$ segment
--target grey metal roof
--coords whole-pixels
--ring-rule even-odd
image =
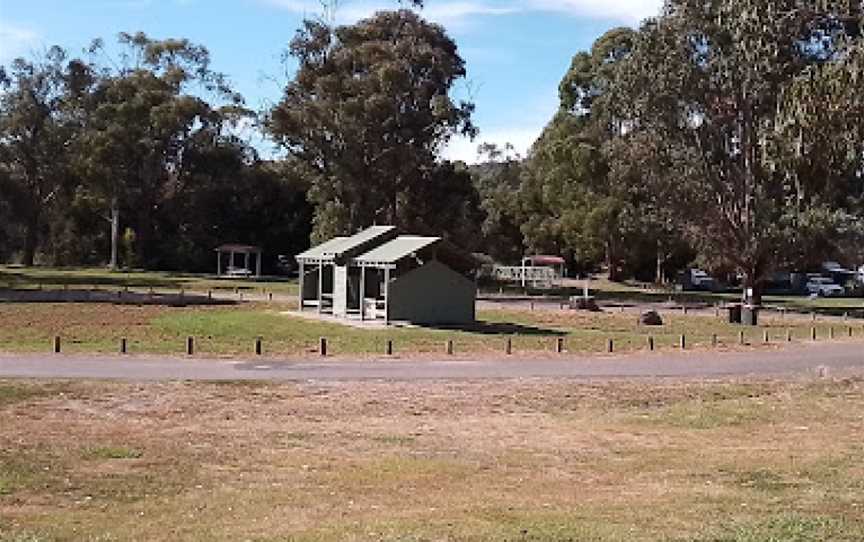
[[[310,261],[331,260],[333,259],[332,255],[328,255],[334,250],[338,250],[338,247],[348,239],[347,237],[335,237],[300,254],[299,254],[294,258],[298,261]]]
[[[323,252],[325,256],[332,256],[338,258],[353,252],[360,251],[380,238],[382,242],[395,235],[396,228],[393,226],[372,226],[354,235],[344,239],[340,244],[328,247]]]
[[[440,242],[442,238],[436,237],[400,236],[372,250],[354,258],[354,263],[360,265],[393,265],[405,258],[421,250]]]

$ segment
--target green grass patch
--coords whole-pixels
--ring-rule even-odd
[[[93,447],[85,448],[81,456],[86,459],[116,460],[125,459],[138,459],[144,456],[142,451],[137,449],[121,446],[101,446],[99,447]]]

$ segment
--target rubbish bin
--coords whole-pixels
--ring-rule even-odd
[[[755,306],[746,305],[742,308],[741,315],[741,324],[749,326],[758,326],[758,319],[760,308]]]
[[[740,324],[742,321],[742,305],[728,305],[727,309],[729,312],[729,323],[734,324]]]

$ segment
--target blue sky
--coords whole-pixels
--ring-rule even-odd
[[[575,52],[589,48],[595,38],[613,26],[632,25],[657,12],[662,0],[427,0],[424,16],[444,25],[458,44],[469,73],[453,92],[458,97],[470,97],[477,105],[475,120],[482,133],[474,142],[458,140],[452,142],[446,156],[475,162],[479,142],[512,143],[523,155],[557,108],[557,86]],[[279,58],[302,18],[321,13],[319,0],[0,0],[0,64],[57,43],[77,54],[96,36],[112,42],[118,32],[142,30],[156,38],[185,37],[210,49],[214,69],[226,73],[251,107],[263,109],[277,100],[288,75]],[[386,0],[342,0],[337,16],[339,22],[351,22],[397,4]]]

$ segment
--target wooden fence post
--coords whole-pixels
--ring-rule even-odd
[[[648,336],[647,341],[647,343],[649,351],[653,352],[655,349],[655,341],[653,336]]]
[[[194,337],[188,336],[186,342],[186,353],[189,357],[190,356],[194,355]]]
[[[770,343],[770,339],[769,332],[767,329],[763,331],[763,342],[766,344]]]
[[[446,342],[445,346],[446,354],[449,355],[453,355],[454,353],[454,343],[452,339],[448,339]]]
[[[61,353],[61,340],[60,336],[55,336],[53,340],[53,351],[56,355],[57,354]]]
[[[681,334],[680,339],[680,347],[682,350],[686,350],[687,346],[686,334]]]
[[[323,357],[327,357],[327,341],[326,337],[320,337],[319,340],[319,355]]]
[[[717,347],[718,345],[718,336],[715,332],[713,335],[712,333],[712,347]]]
[[[119,353],[123,355],[127,354],[127,339],[124,337],[120,339],[119,352]]]
[[[512,338],[508,337],[506,341],[505,348],[505,352],[507,356],[512,355]]]
[[[564,340],[561,336],[556,338],[555,349],[556,353],[560,353],[559,354],[564,352]]]
[[[393,354],[393,341],[389,339],[386,341],[385,348],[385,355],[390,356],[394,355]]]
[[[745,345],[745,334],[743,330],[741,331],[739,331],[739,344],[741,345]]]
[[[607,352],[609,353],[613,353],[614,351],[614,339],[610,338],[607,341]]]
[[[787,329],[786,340],[788,342],[792,342],[793,338],[793,333],[791,328],[789,328]]]
[[[816,341],[817,339],[817,331],[816,327],[812,327],[811,330],[811,340]]]
[[[835,338],[835,329],[832,325],[829,329],[829,340],[834,340]]]
[[[263,338],[259,336],[260,337],[256,337],[254,345],[254,349],[255,355],[260,356],[263,354]]]

